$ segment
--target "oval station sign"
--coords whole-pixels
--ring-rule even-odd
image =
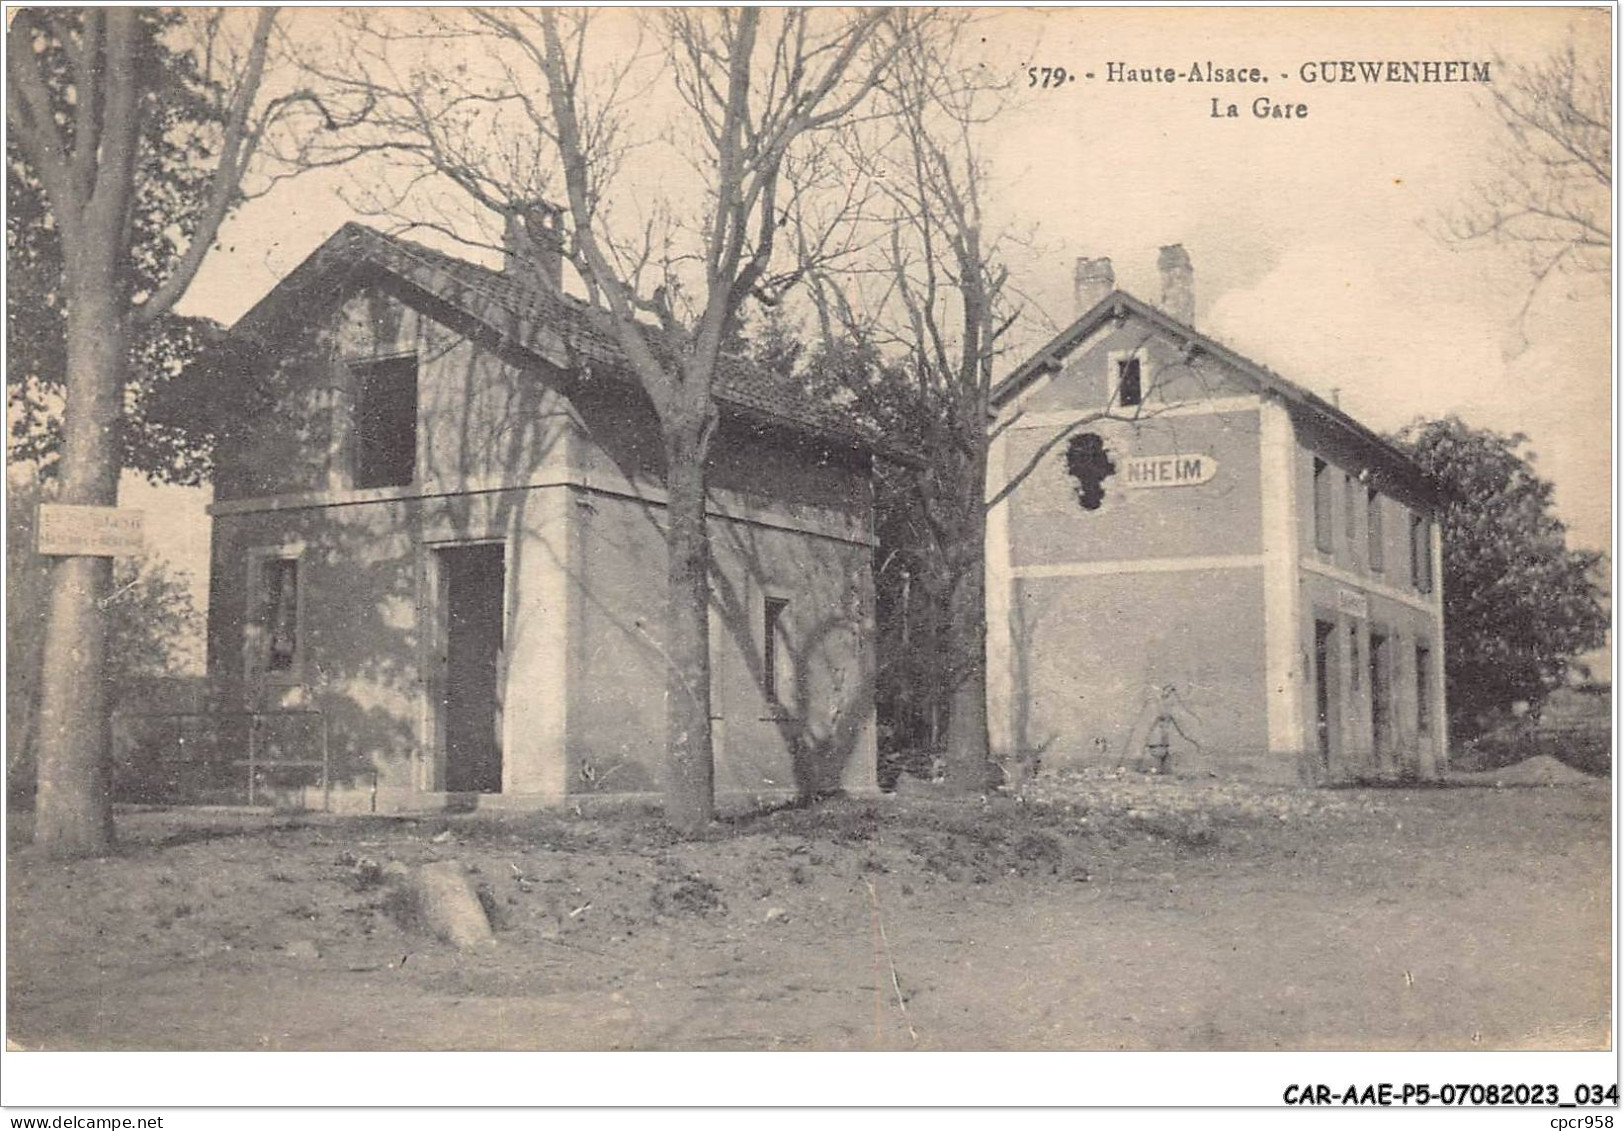
[[[1174,453],[1164,455],[1134,456],[1122,458],[1121,476],[1126,486],[1136,488],[1194,486],[1209,482],[1217,472],[1218,462],[1210,455],[1195,453]]]

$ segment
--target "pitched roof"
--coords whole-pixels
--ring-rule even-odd
[[[1130,314],[1233,367],[1265,388],[1304,408],[1363,445],[1373,448],[1377,457],[1390,464],[1430,498],[1440,499],[1442,488],[1398,447],[1330,402],[1121,289],[1113,290],[990,390],[991,404],[999,406],[1043,375],[1060,369],[1064,358],[1106,322]]]
[[[634,384],[635,380],[616,341],[606,311],[518,276],[506,274],[351,221],[337,231],[231,327],[232,336],[265,330],[301,298],[328,292],[333,286],[360,285],[382,274],[393,277],[494,335],[502,344],[572,372],[587,367]],[[713,393],[722,411],[913,462],[912,457],[892,449],[837,407],[813,398],[799,388],[738,358],[724,358],[714,377]]]

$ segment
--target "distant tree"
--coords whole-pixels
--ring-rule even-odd
[[[1581,55],[1574,45],[1538,64],[1501,69],[1487,92],[1500,125],[1497,172],[1477,187],[1471,200],[1449,219],[1450,235],[1462,242],[1490,241],[1525,251],[1533,279],[1529,301],[1546,280],[1563,273],[1604,273],[1610,268],[1612,231],[1612,83],[1605,42],[1597,52]]]
[[[40,176],[15,138],[7,146],[7,382],[11,405],[9,449],[12,458],[36,464],[53,475],[60,454],[67,373],[67,302],[63,280],[63,239]],[[224,126],[220,103],[212,98],[196,57],[170,41],[184,18],[175,10],[147,9],[138,18],[152,42],[163,94],[140,122],[140,159],[144,174],[135,184],[128,272],[138,294],[155,290],[179,248],[195,232],[208,198],[207,136]],[[188,427],[188,417],[154,421],[150,409],[166,384],[190,359],[212,322],[165,312],[133,332],[119,437],[122,466],[171,483],[195,484],[207,473],[207,436]],[[65,92],[69,87],[67,54],[45,51],[38,56],[41,66]]]
[[[1395,440],[1450,493],[1442,517],[1447,685],[1452,736],[1469,739],[1504,717],[1519,700],[1537,709],[1547,695],[1562,684],[1573,656],[1604,643],[1609,623],[1598,578],[1604,555],[1567,547],[1565,526],[1552,512],[1553,485],[1535,472],[1525,436],[1475,428],[1452,416],[1444,420],[1411,424]]]
[[[848,388],[861,417],[924,459],[920,469],[888,469],[877,486],[883,555],[877,598],[887,617],[881,633],[889,671],[899,676],[894,719],[941,751],[946,781],[957,793],[979,793],[993,780],[987,725],[984,578],[988,428],[993,370],[1016,311],[1004,255],[1012,236],[985,215],[984,194],[989,176],[982,152],[991,124],[1008,100],[1008,83],[977,68],[964,46],[977,33],[973,17],[953,12],[907,40],[885,84],[877,121],[847,131],[844,149],[856,175],[876,186],[877,201],[857,219],[868,237],[868,255],[838,271],[809,271],[823,338],[836,344],[824,360],[831,386]]]

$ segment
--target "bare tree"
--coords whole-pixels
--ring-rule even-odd
[[[216,100],[218,134],[168,138],[214,168],[202,200],[155,288],[138,293],[131,283],[132,215],[142,178],[153,175],[153,160],[144,147],[143,118],[166,113],[160,26],[132,8],[42,9],[17,10],[7,33],[7,111],[10,134],[44,189],[63,247],[62,289],[66,299],[66,394],[60,474],[62,504],[111,506],[117,504],[120,417],[133,336],[172,309],[191,285],[225,218],[242,197],[245,174],[265,144],[312,106],[300,91],[261,98],[276,20],[275,10],[262,10],[243,28],[240,15],[200,13],[186,26],[196,33],[197,96]],[[52,568],[41,696],[35,843],[54,856],[97,854],[113,843],[104,668],[111,558],[61,557]]]
[[[881,217],[857,219],[876,229],[871,258],[844,278],[813,270],[813,290],[825,336],[835,332],[895,360],[884,378],[903,387],[891,391],[909,402],[909,440],[924,449],[924,467],[899,470],[914,498],[924,559],[909,566],[947,613],[952,648],[939,661],[948,695],[946,746],[949,785],[973,793],[989,785],[983,560],[986,525],[984,500],[993,367],[1016,312],[1002,252],[1011,235],[990,228],[983,201],[987,173],[980,154],[981,132],[1006,102],[1005,85],[985,79],[956,56],[971,19],[956,16],[937,21],[931,34],[910,37],[885,85],[884,115],[876,127],[847,130],[847,149],[860,173],[879,186],[887,205]]]
[[[1543,62],[1511,69],[1510,78],[1490,86],[1490,103],[1502,126],[1497,176],[1476,188],[1473,200],[1449,220],[1450,235],[1459,242],[1495,242],[1525,251],[1532,278],[1528,303],[1548,279],[1558,274],[1606,272],[1611,265],[1612,89],[1607,58],[1602,54],[1582,58],[1571,44],[1564,51]]]
[[[931,718],[946,716],[940,736],[947,785],[959,793],[981,793],[998,778],[989,749],[985,567],[988,518],[1051,453],[1091,422],[1142,420],[1156,413],[1155,407],[1107,405],[1055,426],[1022,464],[990,474],[991,445],[1020,415],[993,420],[994,373],[1017,326],[1034,311],[1012,281],[1003,259],[1023,236],[989,215],[983,143],[1016,94],[1007,82],[987,75],[970,50],[978,17],[955,13],[909,39],[886,83],[882,113],[872,122],[846,131],[846,153],[888,202],[866,261],[840,274],[814,268],[810,273],[821,329],[878,356],[867,368],[867,412],[921,450],[923,467],[890,469],[887,487],[907,497],[907,545],[894,548],[924,593],[930,631],[941,646],[915,674],[932,682],[915,697],[929,701]],[[874,230],[876,218],[858,214],[852,222]]]
[[[774,301],[798,274],[775,269],[780,231],[800,189],[784,172],[811,140],[858,110],[887,70],[911,16],[873,10],[664,10],[643,28],[656,45],[653,56],[638,51],[603,65],[596,57],[590,13],[564,10],[484,9],[430,16],[405,26],[372,20],[362,31],[349,84],[378,104],[379,129],[361,143],[453,184],[490,219],[531,214],[539,201],[559,200],[568,214],[567,229],[551,233],[600,309],[630,372],[647,395],[659,420],[664,450],[668,604],[663,652],[667,662],[667,820],[679,830],[696,831],[714,816],[709,694],[709,551],[706,516],[706,462],[718,415],[712,390],[725,345],[751,300]],[[680,114],[663,141],[684,158],[693,188],[690,200],[672,192],[640,208],[614,191],[634,138],[631,115],[658,113],[659,99],[640,100],[641,84],[670,83]],[[487,48],[478,67],[400,60],[447,42]],[[445,211],[414,222],[472,240]],[[406,202],[400,192],[377,203],[388,210]],[[327,77],[346,82],[339,65]]]

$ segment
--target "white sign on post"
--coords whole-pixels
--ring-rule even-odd
[[[139,554],[143,547],[143,512],[109,507],[59,504],[39,504],[36,546],[40,554],[52,556],[127,556]]]

